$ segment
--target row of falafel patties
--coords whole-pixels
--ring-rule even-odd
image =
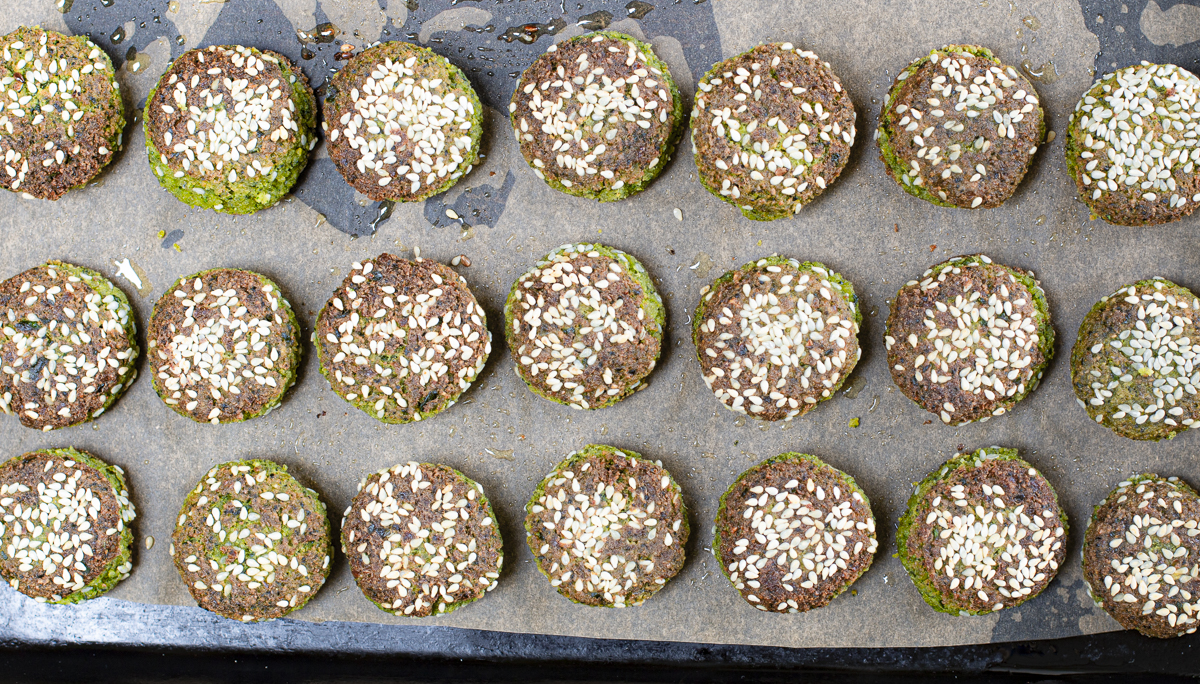
[[[454,405],[477,378],[493,349],[485,312],[460,274],[418,254],[413,261],[386,254],[355,264],[318,314],[311,336],[323,375],[343,400],[384,423],[423,421]],[[932,267],[898,290],[882,335],[891,377],[901,392],[949,426],[1001,417],[1036,389],[1054,352],[1054,328],[1045,294],[1031,272],[998,264],[983,254],[957,257]],[[853,284],[822,264],[773,255],[747,263],[705,286],[689,323],[703,381],[722,406],[759,421],[793,420],[835,396],[859,362],[861,313]],[[585,243],[560,246],[516,279],[505,301],[503,331],[515,370],[534,394],[581,411],[607,408],[644,388],[661,355],[666,312],[651,277],[637,258],[609,246]],[[258,272],[219,267],[185,276],[166,289],[153,308],[145,337],[153,389],[170,409],[194,421],[221,424],[256,418],[276,408],[296,379],[303,346],[298,318],[277,284]],[[46,431],[80,424],[101,416],[135,381],[140,350],[133,312],[125,294],[101,273],[53,260],[0,282],[0,408],[28,427]],[[1132,440],[1160,440],[1200,426],[1200,333],[1196,316],[1200,299],[1181,285],[1157,277],[1125,285],[1096,304],[1081,322],[1069,366],[1077,400],[1092,421]]]
[[[954,456],[919,482],[897,527],[897,553],[923,599],[935,610],[955,615],[981,615],[1021,605],[1050,585],[1066,558],[1068,520],[1049,481],[1012,449],[994,447]],[[590,445],[569,455],[540,482],[525,508],[526,541],[541,573],[560,594],[579,604],[600,607],[636,607],[655,594],[684,567],[690,520],[681,489],[661,463],[607,445]],[[218,464],[185,496],[169,549],[181,578],[200,607],[234,620],[253,622],[282,617],[303,606],[320,590],[329,575],[334,543],[329,516],[321,498],[272,460],[250,460]],[[712,553],[727,579],[750,606],[765,612],[798,613],[826,606],[868,570],[879,547],[870,501],[851,476],[808,454],[784,453],[743,472],[721,498],[713,529]],[[492,507],[479,484],[444,464],[408,462],[365,476],[341,520],[340,545],[363,596],[387,613],[417,618],[448,613],[494,590],[502,578],[504,547]],[[122,469],[69,447],[28,453],[0,464],[0,571],[9,585],[41,602],[69,604],[100,596],[131,574],[135,514]],[[1195,632],[1200,615],[1200,495],[1184,481],[1146,473],[1121,482],[1093,511],[1081,550],[1084,576],[1093,600],[1126,628],[1163,639]]]
[[[172,63],[146,101],[143,120],[150,166],[162,186],[188,205],[237,214],[252,213],[277,203],[293,186],[318,141],[316,100],[304,74],[283,55],[241,46],[213,46],[186,52]],[[687,124],[685,105],[665,63],[646,44],[622,33],[591,32],[551,46],[522,73],[507,110],[522,154],[536,176],[563,193],[604,201],[620,200],[645,188],[665,167]],[[792,216],[826,190],[844,169],[855,141],[856,114],[852,100],[826,61],[788,42],[762,45],[715,65],[699,82],[690,111],[691,139],[700,182],[751,219],[772,220]],[[1012,195],[1047,136],[1041,107],[1033,84],[982,46],[951,45],[929,52],[900,71],[882,106],[875,135],[886,171],[906,192],[941,207],[996,208]],[[321,107],[327,152],[348,184],[375,201],[420,202],[453,186],[478,162],[484,110],[463,71],[428,49],[402,42],[387,42],[364,49],[331,78]],[[1102,76],[1079,101],[1067,130],[1066,165],[1093,216],[1118,225],[1159,224],[1183,218],[1200,203],[1200,79],[1179,66],[1142,63]],[[5,157],[0,186],[51,200],[95,177],[120,147],[125,114],[110,59],[85,37],[70,38],[34,27],[20,29],[0,39],[8,98],[0,115],[0,151]]]

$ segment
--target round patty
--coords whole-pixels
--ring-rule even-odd
[[[1200,328],[1197,324],[1200,301],[1190,290],[1163,279],[1157,278],[1125,286],[1096,304],[1082,322],[1071,356],[1072,379],[1077,400],[1093,420],[1126,437],[1143,440],[1168,439],[1190,428],[1200,428],[1200,343]]]
[[[96,271],[52,260],[0,283],[0,402],[3,412],[17,415],[23,425],[45,431],[79,424],[97,417],[113,404],[135,379],[138,353],[135,324],[128,298],[113,284]]]
[[[130,501],[123,470],[70,447],[32,452],[7,460],[0,468],[0,575],[15,589],[40,602],[72,604],[104,594],[129,575],[132,565],[132,534],[129,525],[137,515]]]
[[[909,194],[941,206],[973,209],[998,207],[1013,194],[1029,168],[1045,132],[1043,111],[1031,83],[1013,67],[1005,65],[984,47],[965,45],[951,45],[931,52],[899,72],[881,111],[876,137],[887,173]]]
[[[484,313],[464,279],[447,266],[420,258],[410,261],[384,253],[373,260],[353,264],[353,268],[319,314],[313,335],[322,373],[337,393],[357,408],[386,423],[405,423],[426,419],[453,405],[482,369],[491,350],[491,338]]]
[[[619,200],[643,190],[663,169],[673,150],[683,125],[683,103],[667,66],[653,53],[651,46],[622,33],[605,31],[586,34],[552,45],[522,73],[508,108],[522,155],[538,177],[555,189],[573,195],[603,201]]]
[[[496,587],[503,562],[502,541],[490,503],[484,495],[482,486],[452,468],[436,464],[411,462],[368,475],[361,484],[342,521],[341,544],[357,584],[367,598],[383,610],[405,617],[421,617],[449,613],[480,598]]]
[[[788,420],[804,414],[833,395],[842,386],[862,354],[857,340],[861,318],[852,284],[822,264],[769,256],[726,273],[701,291],[701,299],[693,318],[693,339],[706,385],[727,408],[763,420]]]
[[[622,251],[596,244],[565,245],[545,257],[515,282],[505,305],[505,333],[517,372],[535,394],[578,409],[596,409],[610,406],[644,387],[643,380],[654,368],[660,354],[666,311],[649,275],[636,259]]]
[[[147,99],[144,112],[144,129],[150,165],[161,186],[188,205],[234,214],[248,214],[276,204],[294,185],[316,143],[315,124],[316,102],[305,75],[282,54],[234,45],[190,50],[174,60]]]
[[[238,269],[212,269],[187,276],[174,283],[155,304],[146,334],[154,388],[166,404],[176,412],[198,422],[237,422],[263,415],[279,405],[285,392],[294,383],[300,359],[300,336],[297,318],[276,284],[261,274]]]
[[[374,201],[418,202],[449,189],[477,163],[482,129],[482,104],[464,73],[446,59],[425,48],[402,42],[386,42],[360,52],[331,78],[323,104],[324,118],[322,125],[327,134],[329,154],[346,182]]]
[[[955,257],[924,272],[920,281],[909,281],[897,295],[886,324],[885,335],[888,362],[894,382],[906,396],[926,410],[939,416],[945,424],[958,425],[1002,415],[1036,388],[1053,353],[1054,335],[1045,294],[1030,272],[993,263],[986,255]]]
[[[231,619],[247,622],[279,618],[303,606],[325,583],[333,550],[326,508],[315,491],[301,486],[287,471],[287,467],[265,459],[224,463],[211,469],[188,495],[181,508],[170,551],[182,579],[200,607]]]
[[[1095,508],[1085,535],[1082,552],[1083,573],[1093,599],[1126,629],[1135,629],[1144,635],[1159,638],[1171,638],[1195,632],[1200,611],[1200,567],[1196,564],[1200,551],[1200,498],[1192,487],[1176,477],[1162,478],[1154,474],[1143,474],[1122,482]]]
[[[738,207],[747,219],[774,220],[791,216],[822,193],[838,177],[848,161],[855,136],[856,115],[853,103],[828,63],[810,51],[795,49],[791,43],[764,44],[715,65],[699,82],[692,114],[692,143],[700,182],[715,196]]]
[[[0,38],[0,93],[6,96],[0,116],[0,154],[4,155],[0,183],[1,187],[42,199],[56,200],[69,190],[82,186],[97,176],[121,146],[125,121],[124,106],[110,58],[85,36],[71,37],[36,27],[22,27]]]
[[[591,445],[570,454],[538,486],[526,507],[526,540],[542,572],[559,593],[576,603],[599,607],[638,606],[662,588],[684,565],[689,526],[681,489],[659,462],[652,462],[631,451],[623,451],[606,445]]]
[[[1130,226],[1163,224],[1190,215],[1200,201],[1200,148],[1194,144],[1200,129],[1200,78],[1177,66],[1142,63],[1105,75],[1083,96],[1070,120],[1065,147],[1067,169],[1076,181],[1080,198],[1089,206],[1093,218],[1099,217],[1111,224]]]
[[[868,570],[878,546],[874,518],[867,497],[850,476],[807,454],[787,453],[768,459],[741,474],[720,499],[712,550],[722,571],[746,601],[761,611],[796,613],[826,606]]]
[[[1050,483],[1039,472],[1017,456],[1017,450],[992,447],[969,454],[958,454],[920,481],[898,526],[897,542],[900,559],[925,601],[938,612],[962,615],[980,615],[1019,605],[1042,592],[1056,576],[1066,554],[1067,518]]]

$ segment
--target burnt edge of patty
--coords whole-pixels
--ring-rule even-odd
[[[1045,135],[1044,114],[1033,85],[1013,67],[1003,64],[989,49],[968,45],[947,45],[915,61],[899,73],[882,107],[876,136],[885,170],[907,193],[940,206],[972,209],[998,207],[1016,191]],[[989,95],[968,89],[970,103],[959,109],[963,95],[949,108],[943,89],[933,91],[934,79],[948,74],[934,74],[946,59],[963,60],[970,69],[985,69],[984,78],[998,68],[1003,79],[1013,82],[1011,87],[1000,84],[1001,90],[1016,86],[1011,95],[1023,93],[1021,109],[1002,114],[983,99]],[[932,166],[938,173],[928,178],[911,165],[921,158],[928,162],[931,151],[935,158]],[[973,83],[977,77],[968,75],[969,86],[958,80],[957,85],[966,88],[995,88],[995,83]],[[913,115],[913,105],[933,107],[919,114],[932,114],[931,120]],[[901,159],[900,148],[918,153],[916,158]],[[969,134],[945,127],[952,122],[963,128],[970,126]],[[983,100],[988,106],[981,109],[975,104]],[[1005,136],[1000,136],[1000,125],[1005,126]],[[951,162],[942,169],[936,168],[943,162]],[[973,118],[967,112],[979,113]]]
[[[482,597],[496,587],[504,559],[501,536],[491,506],[480,485],[451,467],[430,463],[407,463],[367,475],[342,520],[341,544],[356,582],[365,596],[380,609],[404,618],[447,614]],[[435,532],[441,535],[442,543],[430,551]],[[399,502],[389,513],[385,499]],[[407,544],[416,544],[420,549],[403,551]],[[448,507],[453,507],[454,519],[447,518]],[[388,513],[393,522],[385,523],[383,513]],[[431,521],[438,527],[425,528]],[[414,470],[423,477],[414,479]],[[422,488],[418,482],[431,483]],[[457,485],[467,491],[453,490]]]
[[[870,501],[851,476],[808,454],[786,453],[768,459],[741,474],[721,497],[714,527],[713,553],[725,576],[744,599],[757,609],[772,612],[796,613],[826,606],[868,570],[878,547]],[[755,550],[769,554],[786,544],[786,539],[775,549],[769,549],[770,539],[763,543],[761,530],[753,530],[743,510],[751,497],[767,497],[765,504],[769,506],[779,500],[767,487],[783,492],[795,488],[804,509],[814,505],[823,524],[828,521],[834,507],[849,504],[850,516],[845,516],[853,527],[843,544],[853,557],[842,559],[836,536],[825,532],[821,543],[829,544],[826,560],[839,568],[824,577],[816,577],[817,565],[810,560],[811,552],[785,566],[769,556],[753,578],[757,586],[736,580],[730,565],[739,564],[738,572],[746,573],[735,558],[740,540],[755,540]],[[792,536],[807,535],[807,531],[791,528]],[[748,562],[759,553],[741,559]],[[768,516],[777,512],[771,506]],[[784,514],[773,515],[778,521]],[[788,577],[795,572],[801,573],[796,577]]]
[[[1002,415],[1035,390],[1039,384],[1045,367],[1053,357],[1055,337],[1045,293],[1031,272],[994,263],[987,256],[981,254],[955,257],[932,267],[923,273],[922,280],[909,281],[898,293],[886,323],[884,333],[889,369],[893,380],[905,395],[920,407],[938,416],[946,425],[959,425],[975,421],[984,422],[994,416]],[[997,294],[1004,296],[999,287],[1019,284],[1025,291],[1014,296],[1011,291],[1006,300],[1028,299],[1022,307],[1022,318],[1036,319],[1036,328],[1027,334],[1037,336],[1037,344],[1030,346],[1026,373],[1018,373],[1018,378],[1007,378],[1012,371],[1009,366],[997,367],[996,372],[1002,371],[1006,395],[988,398],[981,385],[979,394],[962,391],[960,372],[975,368],[961,363],[963,357],[958,357],[949,368],[950,379],[927,386],[918,383],[913,367],[918,359],[935,350],[926,325],[927,311],[953,315],[948,306],[955,300],[941,294],[949,275],[955,275],[953,297],[960,297],[968,284],[973,291],[978,285],[996,281]],[[923,364],[922,384],[931,374],[932,363]],[[956,329],[956,323],[947,322],[947,327],[939,328],[939,340],[943,338],[940,331]],[[1012,314],[1004,310],[999,318],[1008,325]],[[1008,394],[1009,385],[1019,379],[1015,393]],[[932,285],[936,280],[940,285],[923,292],[924,287]],[[951,273],[954,268],[960,269],[959,275]],[[963,277],[966,268],[972,269],[967,276]],[[948,308],[942,312],[939,304]]]

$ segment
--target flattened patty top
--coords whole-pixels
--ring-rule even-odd
[[[641,186],[658,173],[678,122],[679,96],[664,63],[657,59],[646,44],[620,33],[600,32],[573,38],[552,46],[523,72],[508,108],[521,151],[538,176],[572,194],[589,195],[610,191],[616,196],[628,194],[627,186]]]
[[[484,313],[462,277],[446,266],[426,259],[406,260],[384,253],[374,259],[356,264],[319,314],[314,335],[322,371],[337,393],[365,412],[387,423],[404,423],[424,419],[452,405],[482,369],[492,347]]]
[[[1015,192],[1044,136],[1043,112],[1031,83],[1014,68],[1001,63],[989,50],[977,46],[951,45],[934,51],[914,62],[898,75],[880,115],[878,138],[887,173],[911,194],[939,205],[973,209],[998,207]]]
[[[1036,387],[1053,352],[1053,333],[1042,289],[1028,272],[996,264],[983,254],[953,258],[926,271],[920,281],[910,281],[899,291],[887,320],[885,340],[892,379],[907,397],[948,424],[956,425],[1001,415]]]
[[[98,416],[134,381],[139,350],[135,342],[131,307],[123,294],[99,273],[53,260],[0,283],[0,368],[0,410],[17,415],[24,426],[45,430],[71,426]]]
[[[110,58],[85,36],[71,37],[38,28],[21,28],[0,39],[0,94],[6,95],[6,105],[0,113],[0,153],[3,157],[0,176],[0,186],[44,199],[56,200],[68,190],[92,180],[110,161],[120,144],[124,122],[124,107]]]
[[[1105,75],[1081,98],[1071,119],[1065,149],[1068,170],[1075,178],[1080,196],[1096,216],[1116,225],[1155,225],[1177,220],[1192,213],[1200,202],[1200,150],[1194,142],[1200,134],[1200,78],[1179,66],[1142,63]]]
[[[765,44],[715,65],[698,84],[692,130],[697,168],[703,185],[719,197],[738,206],[749,219],[770,220],[790,216],[825,191],[846,166],[856,134],[854,105],[829,65],[812,52],[794,48],[791,43]]]

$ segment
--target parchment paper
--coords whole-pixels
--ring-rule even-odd
[[[473,265],[460,269],[485,307],[495,339],[493,355],[475,386],[449,412],[411,426],[384,426],[339,399],[320,375],[310,346],[298,382],[280,409],[241,425],[197,425],[162,406],[146,375],[99,421],[43,435],[0,419],[3,455],[72,444],[126,468],[139,514],[134,572],[110,595],[135,602],[192,604],[166,552],[175,517],[185,492],[216,462],[245,457],[276,458],[323,495],[336,526],[362,475],[407,460],[437,461],[459,468],[484,485],[502,525],[507,563],[499,588],[477,603],[425,624],[578,636],[793,646],[923,646],[1056,637],[1118,629],[1087,597],[1077,557],[1089,510],[1124,476],[1144,470],[1200,481],[1194,453],[1200,434],[1158,444],[1132,443],[1090,423],[1070,391],[1068,355],[1079,323],[1091,304],[1124,283],[1158,274],[1197,289],[1199,217],[1155,229],[1128,229],[1090,221],[1064,169],[1061,143],[1070,110],[1089,84],[1096,45],[1075,2],[828,2],[716,0],[659,7],[641,19],[625,18],[624,4],[593,3],[577,11],[556,2],[436,4],[413,10],[395,0],[280,0],[278,8],[250,0],[206,4],[182,0],[177,11],[144,12],[80,3],[66,17],[43,0],[12,4],[0,18],[4,30],[35,21],[63,30],[111,11],[134,38],[117,46],[97,31],[97,40],[117,58],[130,104],[139,105],[171,56],[193,45],[236,41],[298,55],[301,46],[277,24],[305,30],[332,19],[353,44],[410,33],[470,67],[454,40],[495,47],[500,60],[473,74],[489,106],[486,161],[450,192],[423,205],[399,206],[373,237],[348,238],[375,207],[352,203],[321,149],[293,199],[247,218],[191,210],[158,187],[146,164],[140,120],[128,129],[125,151],[96,184],[52,204],[0,192],[0,273],[5,277],[54,257],[116,275],[114,260],[129,258],[147,282],[141,293],[123,279],[143,331],[154,300],[177,276],[227,265],[265,272],[280,284],[307,328],[351,263],[387,251],[411,258],[414,249],[443,262],[464,253]],[[517,72],[553,40],[581,32],[579,15],[606,7],[615,16],[612,27],[651,39],[687,93],[712,62],[768,40],[790,40],[830,60],[858,107],[858,136],[849,166],[826,194],[791,220],[752,223],[700,187],[686,140],[660,180],[631,200],[602,205],[556,193],[533,176],[516,151],[502,108]],[[1048,294],[1060,343],[1040,389],[1003,418],[958,428],[944,426],[896,392],[886,368],[881,334],[889,301],[902,283],[952,255],[983,251],[999,262],[1035,270]],[[721,408],[702,384],[688,330],[699,289],[731,267],[773,252],[826,263],[853,281],[862,298],[864,354],[845,393],[792,423],[762,425]],[[1015,446],[1053,482],[1071,517],[1069,561],[1043,595],[1014,610],[972,619],[941,615],[926,606],[894,557],[894,529],[914,482],[958,450],[992,445]],[[1043,147],[1018,193],[1000,209],[977,212],[937,208],[904,194],[883,172],[872,136],[880,102],[896,71],[933,46],[977,41],[1011,64],[1053,62],[1056,82],[1036,84],[1057,140]],[[514,372],[500,329],[502,301],[512,281],[539,257],[564,242],[602,241],[638,256],[655,278],[670,312],[664,353],[647,389],[609,409],[586,413],[549,403],[528,392]],[[661,459],[683,486],[694,528],[685,569],[646,605],[618,611],[579,607],[556,594],[536,569],[521,529],[523,506],[537,481],[571,450],[599,441]],[[788,450],[811,452],[854,475],[873,501],[881,548],[870,571],[830,607],[795,616],[764,614],[744,603],[715,566],[709,548],[718,497],[739,473],[763,459]],[[327,585],[296,619],[400,622],[361,597],[339,553]],[[569,28],[529,46],[495,40],[504,27],[563,16]],[[303,65],[319,86],[336,44]],[[444,217],[451,206],[472,228]]]

